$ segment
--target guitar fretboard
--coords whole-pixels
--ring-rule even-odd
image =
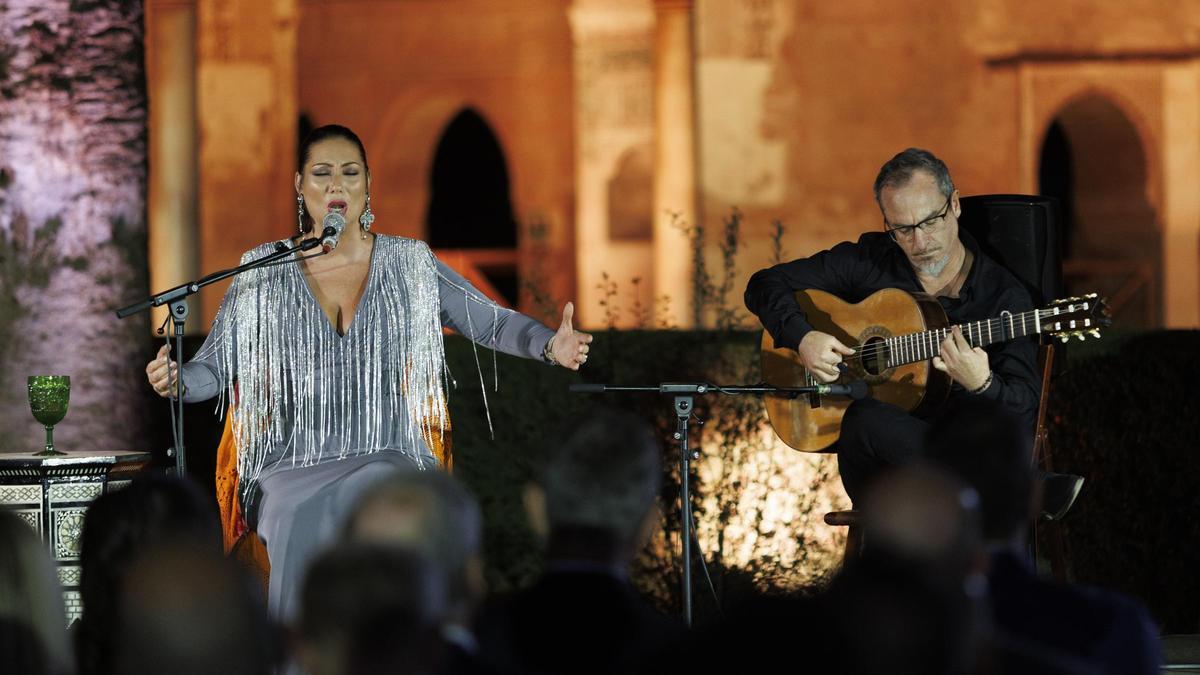
[[[1000,316],[992,319],[960,324],[963,336],[972,347],[982,347],[1023,337],[1040,334],[1043,330],[1045,321],[1063,311],[1058,306],[1042,310],[1032,310],[1016,314],[1005,312]],[[930,359],[940,354],[940,344],[950,335],[952,327],[890,337],[884,340],[888,351],[887,368]]]

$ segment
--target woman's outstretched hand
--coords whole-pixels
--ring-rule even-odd
[[[556,333],[551,339],[551,350],[557,364],[572,370],[577,370],[587,361],[589,346],[593,339],[593,335],[574,330],[572,324],[574,309],[573,302],[568,302],[564,307],[562,321]]]

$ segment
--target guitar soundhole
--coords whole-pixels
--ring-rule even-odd
[[[888,369],[890,350],[885,340],[881,337],[872,337],[863,341],[861,350],[863,370],[870,376],[878,376]]]

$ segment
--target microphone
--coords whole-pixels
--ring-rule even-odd
[[[816,385],[817,395],[840,396],[847,396],[855,401],[866,397],[869,393],[867,384],[861,380],[856,380],[845,384],[820,384]]]
[[[330,212],[324,216],[322,224],[323,229],[321,237],[321,246],[324,253],[330,253],[337,247],[339,238],[345,227],[346,223],[345,218],[340,214],[336,212]]]
[[[604,393],[607,388],[605,384],[581,383],[574,383],[569,385],[569,391],[573,393]]]

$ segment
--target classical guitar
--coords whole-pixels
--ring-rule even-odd
[[[940,344],[952,329],[940,304],[930,295],[886,288],[853,305],[831,294],[817,290],[798,291],[795,296],[813,328],[830,334],[856,351],[846,358],[840,382],[864,380],[872,397],[901,407],[918,416],[928,415],[944,403],[950,391],[950,376],[932,367],[931,359],[939,354]],[[1000,317],[961,324],[963,335],[971,345],[980,347],[1041,334],[1053,335],[1065,341],[1073,337],[1099,336],[1099,327],[1110,325],[1104,300],[1093,293],[1082,297],[1058,300],[1046,308],[1017,313],[1003,312]],[[806,452],[826,451],[838,438],[842,417],[850,401],[840,397],[824,397],[814,394],[797,398],[769,397],[765,399],[769,419],[778,436],[795,449]],[[773,339],[764,330],[761,361],[764,382],[779,387],[805,387],[820,383],[805,369],[795,349],[773,348]]]

